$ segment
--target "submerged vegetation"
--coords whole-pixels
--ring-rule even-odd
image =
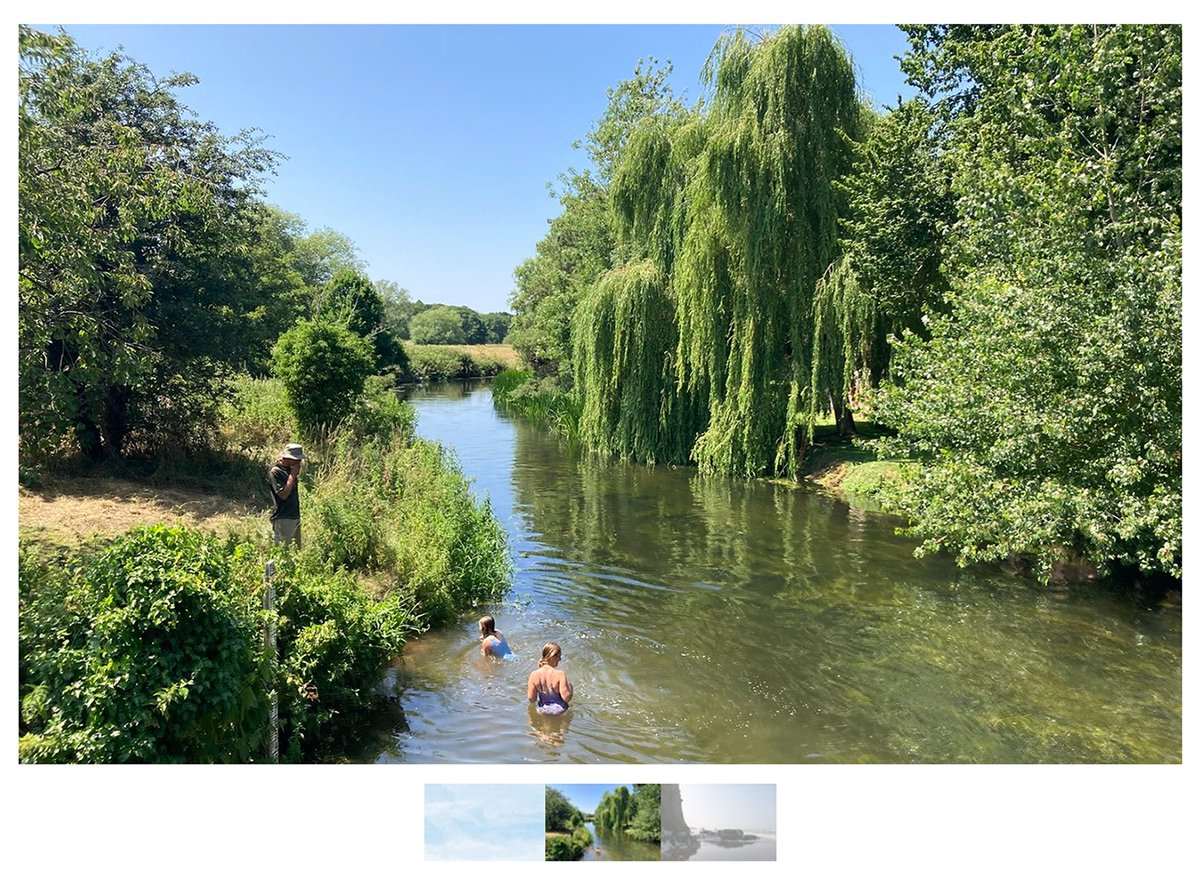
[[[1179,578],[1182,574],[1181,31],[1178,25],[911,26],[902,68],[921,94],[881,113],[857,99],[850,58],[829,29],[793,25],[760,37],[739,30],[722,38],[705,68],[708,96],[690,109],[673,98],[663,69],[645,66],[609,93],[610,105],[585,142],[595,170],[564,178],[563,208],[534,257],[518,268],[513,341],[537,379],[499,393],[497,403],[562,424],[592,450],[650,463],[694,464],[707,473],[796,477],[809,473],[815,425],[830,414],[839,435],[850,438],[863,414],[885,431],[871,445],[883,456],[908,462],[912,470],[877,470],[869,484],[887,506],[907,516],[922,553],[946,549],[962,564],[1030,554],[1043,580],[1066,551],[1077,551],[1104,572],[1120,565]]]

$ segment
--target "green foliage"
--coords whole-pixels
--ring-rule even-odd
[[[247,547],[183,529],[156,527],[124,535],[94,556],[63,564],[41,561],[32,550],[22,549],[20,564],[20,645],[23,723],[19,751],[22,762],[190,762],[247,761],[257,759],[266,720],[266,691],[269,675],[261,645],[261,622],[253,578],[258,572],[256,554]]]
[[[831,31],[821,27],[787,27],[755,43],[743,30],[721,40],[706,68],[715,93],[707,115],[672,108],[640,120],[621,150],[611,183],[623,265],[589,287],[575,314],[573,332],[576,384],[583,402],[581,437],[593,448],[647,461],[698,462],[702,470],[753,475],[772,470],[795,473],[807,446],[813,420],[829,399],[845,400],[843,360],[834,361],[834,371],[822,371],[824,304],[818,299],[818,284],[838,255],[837,230],[842,208],[832,182],[851,168],[847,136],[855,136],[861,119],[850,61]]]
[[[255,188],[275,159],[252,139],[221,137],[211,124],[196,121],[175,93],[196,81],[186,73],[157,80],[146,68],[119,54],[91,59],[65,34],[54,36],[20,28],[19,181],[19,334],[21,433],[25,456],[37,459],[69,437],[80,452],[93,460],[105,452],[120,454],[133,442],[142,448],[187,444],[210,425],[223,395],[224,377],[255,339],[263,291],[284,301],[290,281],[266,279]]]
[[[478,378],[497,374],[505,369],[507,365],[500,360],[474,356],[466,351],[446,346],[429,346],[413,345],[409,347],[411,376],[426,382],[465,378]]]
[[[507,312],[492,312],[479,315],[486,331],[485,343],[494,344],[503,343],[507,335],[513,316]]]
[[[459,612],[500,595],[511,583],[507,539],[486,500],[478,504],[451,453],[440,446],[398,435],[386,443],[377,438],[370,447],[343,431],[329,442],[328,454],[317,466],[305,499],[305,560],[328,569],[342,568],[380,572],[392,583],[389,590],[411,600],[426,624],[440,625]]]
[[[674,354],[677,344],[674,306],[661,271],[653,262],[645,261],[611,271],[589,291],[576,312],[574,341],[577,366],[577,395],[583,405],[578,425],[580,439],[591,448],[650,463],[660,459],[671,462],[684,462],[701,427],[693,398],[676,383]]]
[[[419,344],[466,344],[466,334],[463,324],[463,314],[458,310],[448,306],[438,306],[426,309],[412,317],[409,323],[409,330],[412,341]]]
[[[365,263],[357,256],[357,248],[347,235],[327,227],[309,233],[300,218],[291,214],[291,245],[290,264],[301,277],[305,285],[311,289],[324,286],[340,271],[348,271],[361,274],[365,269]]]
[[[466,307],[459,307],[455,309],[459,313],[462,330],[462,340],[454,343],[471,344],[485,344],[488,339],[488,332],[487,328],[478,312]]]
[[[370,376],[366,382],[362,397],[347,424],[346,430],[361,446],[376,447],[395,445],[411,446],[416,426],[416,414],[412,406],[397,395],[392,379],[387,376]]]
[[[1035,554],[1043,578],[1064,546],[1079,550],[1102,567],[1114,561],[1180,576],[1182,566],[1181,32],[1178,26],[912,26],[905,68],[926,88],[944,93],[937,105],[944,131],[941,153],[952,171],[957,217],[947,252],[956,281],[948,315],[931,323],[928,343],[907,336],[896,348],[893,383],[881,392],[877,416],[900,432],[891,451],[923,456],[927,467],[898,500],[925,541],[920,550],[950,549],[962,564],[1022,552]]]
[[[250,454],[279,451],[288,442],[294,439],[298,422],[289,402],[283,383],[275,378],[258,379],[242,374],[233,380],[231,396],[223,403],[219,420],[224,447],[238,453]]]
[[[411,602],[392,594],[376,600],[364,593],[348,573],[308,568],[284,552],[276,583],[281,678],[280,685],[280,710],[284,733],[281,745],[285,759],[301,760],[304,749],[337,715],[357,711],[369,706],[373,687],[386,663],[403,649],[406,635],[418,625]]]
[[[492,390],[494,404],[502,409],[514,412],[548,427],[561,437],[570,440],[579,440],[579,424],[581,416],[582,404],[579,398],[562,390],[553,378],[535,379],[529,370],[505,370],[495,377]]]
[[[535,256],[521,264],[514,272],[517,287],[510,301],[515,313],[508,340],[538,376],[558,376],[569,386],[574,376],[571,348],[572,315],[587,289],[613,266],[616,247],[616,223],[609,197],[609,185],[617,159],[640,121],[657,115],[680,113],[681,107],[672,96],[668,81],[671,65],[660,67],[654,58],[639,61],[631,78],[608,90],[608,105],[582,145],[597,172],[572,170],[560,177],[562,212],[551,221],[548,235],[537,244]]]
[[[635,812],[633,797],[628,788],[621,784],[613,791],[604,793],[594,813],[594,818],[597,828],[603,831],[619,834],[623,834],[628,826]]]
[[[585,847],[579,845],[572,837],[555,835],[546,837],[545,861],[576,861],[582,857]]]
[[[582,821],[582,814],[566,797],[562,792],[551,786],[547,785],[545,789],[545,826],[547,831],[568,831],[572,829],[577,815]]]
[[[369,343],[343,326],[325,321],[302,321],[280,337],[272,353],[275,374],[283,384],[290,405],[300,423],[300,429],[306,433],[317,433],[323,428],[327,430],[352,414],[368,377],[374,369],[375,360]]]
[[[921,313],[927,308],[938,307],[948,284],[942,271],[946,236],[955,218],[949,166],[939,152],[935,135],[934,118],[925,101],[916,99],[899,104],[895,109],[871,122],[865,139],[855,145],[854,171],[836,185],[846,197],[849,211],[843,220],[845,250],[857,281],[892,325],[885,331],[897,334],[905,329],[922,330]]]
[[[343,268],[336,271],[328,282],[319,290],[313,309],[314,318],[342,325],[372,344],[375,355],[375,371],[381,371],[391,368],[401,374],[408,373],[408,358],[394,331],[388,328],[383,298],[370,281],[360,273],[349,268]]]
[[[637,784],[632,793],[623,785],[610,792],[605,793],[596,809],[594,819],[598,829],[642,841],[659,842],[661,837],[661,786],[656,784]]]
[[[640,784],[635,786],[634,797],[636,810],[626,830],[627,835],[635,839],[650,842],[661,842],[661,784]]]
[[[405,635],[417,625],[411,602],[393,594],[377,600],[364,593],[348,573],[313,570],[284,550],[274,582],[276,592],[278,668],[269,663],[263,642],[264,614],[261,610],[264,552],[192,530],[159,526],[131,532],[94,553],[80,552],[64,562],[23,547],[20,562],[21,761],[26,762],[249,762],[261,760],[271,685],[279,686],[281,731],[287,759],[303,760],[336,718],[365,708],[382,666],[402,649]]]

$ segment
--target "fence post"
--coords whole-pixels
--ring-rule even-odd
[[[265,567],[264,608],[268,614],[266,625],[266,645],[271,664],[272,681],[269,693],[270,704],[267,743],[267,752],[271,762],[279,762],[278,709],[278,692],[275,684],[277,667],[275,600],[273,581],[275,573],[275,560],[268,560]]]

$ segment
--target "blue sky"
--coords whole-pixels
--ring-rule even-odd
[[[593,813],[605,793],[615,791],[621,784],[554,784],[550,786],[562,792],[575,807],[586,813]],[[632,783],[625,783],[625,787],[632,793],[634,788]]]
[[[523,785],[497,784],[488,785],[426,784],[424,810],[425,838],[425,857],[427,861],[512,860],[541,861],[544,856],[544,786],[540,784]]]
[[[482,311],[506,310],[515,266],[531,255],[559,207],[545,187],[570,166],[586,166],[586,156],[571,146],[605,110],[607,88],[630,76],[641,57],[673,61],[672,88],[692,101],[700,95],[699,71],[725,25],[67,25],[66,30],[88,51],[105,52],[119,48],[158,75],[189,71],[200,83],[179,92],[182,102],[227,134],[254,127],[270,137],[267,145],[287,157],[267,185],[269,201],[304,218],[312,229],[330,227],[353,239],[372,279],[392,279],[422,301],[470,305]],[[859,67],[861,84],[877,105],[894,104],[897,93],[911,96],[893,57],[905,49],[904,35],[892,25],[834,25]]]

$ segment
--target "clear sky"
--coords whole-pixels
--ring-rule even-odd
[[[596,808],[604,794],[616,790],[621,784],[552,784],[551,786],[564,794],[572,804],[581,811],[587,813],[594,813]],[[623,785],[632,793],[634,789],[632,783],[627,783]]]
[[[684,817],[689,827],[714,829],[723,828],[735,828],[747,831],[776,828],[776,786],[772,784],[718,784],[704,785],[680,784],[680,792]]]
[[[544,812],[544,787],[539,784],[515,785],[511,784],[471,785],[447,784],[425,784],[425,860],[512,860],[541,861],[544,856],[545,817]]]
[[[189,71],[200,82],[179,92],[180,100],[227,135],[253,127],[270,137],[266,145],[286,156],[267,186],[267,200],[305,219],[311,229],[330,227],[352,238],[373,279],[392,279],[422,301],[468,305],[482,311],[507,310],[516,265],[531,256],[559,207],[545,187],[570,166],[585,167],[587,156],[571,147],[605,110],[606,90],[631,75],[639,59],[650,56],[673,63],[672,88],[691,103],[701,94],[700,69],[725,25],[75,25],[64,19],[35,25],[46,30],[62,24],[84,49],[98,53],[122,49],[157,75]],[[879,107],[911,94],[894,60],[907,44],[894,25],[833,25],[859,66],[861,87]]]

